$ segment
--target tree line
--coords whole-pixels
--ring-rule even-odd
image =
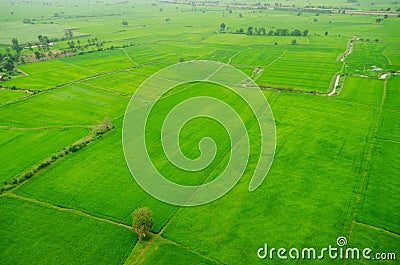
[[[257,35],[280,36],[308,36],[309,32],[309,30],[308,29],[302,30],[296,29],[292,30],[288,29],[269,29],[267,32],[267,29],[263,27],[257,28],[259,27],[255,27],[249,26],[246,31],[242,28],[236,30],[235,34]]]

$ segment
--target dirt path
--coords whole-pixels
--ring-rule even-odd
[[[120,49],[122,50],[130,62],[132,62],[135,66],[139,66],[139,64],[134,61],[133,60],[125,50],[124,48]]]
[[[355,39],[352,39],[348,49],[342,57],[341,56],[340,62],[344,62],[344,61],[353,51],[354,45],[353,40]]]
[[[339,73],[336,77],[336,78],[333,89],[328,95],[328,97],[329,97],[333,96],[336,92],[337,91],[337,87],[338,87],[341,75]]]

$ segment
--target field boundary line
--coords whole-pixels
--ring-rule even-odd
[[[204,79],[203,82],[207,81],[216,74],[224,67],[225,67],[224,63],[223,65],[219,66],[216,70]]]
[[[83,70],[90,72],[94,74],[97,74],[97,72],[93,71],[83,67],[67,62],[66,62],[62,60],[59,60],[62,62],[73,67]]]
[[[353,222],[356,224],[360,225],[364,227],[378,231],[380,231],[391,235],[396,237],[400,237],[400,234],[399,234],[395,232],[390,231],[383,228],[368,224],[354,220]]]
[[[390,65],[393,65],[392,61],[390,59],[385,53],[386,51],[389,47],[388,45],[382,52],[382,54],[387,60]]]
[[[93,85],[91,84],[84,83],[84,85],[90,86],[90,87],[104,91],[115,94],[123,96],[131,97],[131,95],[125,94],[125,93],[112,90],[102,87]]]
[[[222,262],[206,255],[200,252],[198,252],[185,245],[184,245],[173,240],[167,238],[160,235],[160,237],[170,243],[182,248],[206,259],[221,265],[226,263],[224,263]]]
[[[286,50],[281,53],[283,54],[281,54],[271,62],[267,65],[263,68],[266,68],[270,66],[285,55],[287,52],[287,50]]]
[[[17,102],[25,100],[34,96],[36,94],[31,94],[20,98],[8,101],[1,104],[0,103],[0,107],[6,106]]]
[[[137,66],[139,66],[139,64],[134,61],[133,60],[125,50],[124,48],[120,48],[124,53],[130,62],[131,62]]]
[[[22,131],[36,131],[41,130],[60,129],[67,129],[82,128],[86,128],[90,129],[97,125],[71,125],[69,126],[50,126],[26,128],[21,127],[7,126],[0,126],[0,129],[19,130]]]
[[[236,53],[228,59],[227,65],[228,64],[232,64],[233,59],[246,50],[242,50],[244,51],[240,51]],[[249,50],[249,48],[246,49]]]
[[[400,141],[389,139],[385,138],[377,137],[377,139],[388,142],[400,144]]]
[[[60,211],[82,216],[101,221],[109,223],[116,225],[132,230],[132,227],[123,223],[118,222],[108,219],[92,215],[88,213],[78,210],[71,208],[63,207],[59,206],[46,202],[36,199],[23,196],[10,192],[5,194],[5,196],[9,195],[8,196],[26,201],[34,203],[42,206]]]
[[[198,58],[197,56],[195,60],[201,60],[202,57],[207,55],[212,54],[212,53],[217,51],[217,49],[214,49],[208,52],[206,52],[201,55],[199,55]]]

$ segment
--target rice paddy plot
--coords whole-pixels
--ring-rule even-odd
[[[20,91],[8,90],[4,89],[0,89],[0,105],[5,103],[29,96],[29,94],[25,92]]]
[[[138,73],[133,71],[125,71],[107,75],[98,77],[81,82],[81,84],[88,85],[95,88],[113,91],[124,94],[128,95],[132,95],[136,89],[143,81],[147,79],[147,76],[138,74]]]
[[[0,36],[0,43],[5,44],[10,44],[12,38],[17,37],[22,42],[32,42],[37,41],[37,36],[41,34],[49,37],[50,38],[62,38],[65,29],[69,28],[68,26],[56,24],[39,24],[22,23],[23,17],[19,22],[10,21],[2,21],[0,24],[0,32],[3,32]],[[74,35],[77,36],[83,35],[85,34],[78,31],[74,31]],[[9,17],[9,14],[5,15]]]
[[[11,179],[31,166],[39,162],[87,135],[89,133],[89,129],[81,128],[76,128],[72,129],[53,129],[31,130],[5,129],[0,129],[0,154],[6,154],[0,157],[0,182]]]
[[[0,206],[2,210],[0,217],[1,228],[0,233],[2,244],[0,244],[1,262],[5,264],[29,264],[33,261],[39,261],[43,264],[119,264],[123,262],[134,245],[137,238],[131,230],[120,226],[81,215],[45,206],[22,199],[3,195],[0,199]]]
[[[376,149],[374,150],[372,166],[370,173],[368,175],[366,187],[364,192],[364,198],[358,209],[356,221],[393,232],[399,235],[400,231],[400,224],[396,221],[400,219],[400,194],[396,190],[400,183],[397,173],[400,169],[399,163],[398,162],[400,158],[400,143],[382,140],[378,140]]]
[[[51,61],[47,61],[17,66],[28,75],[17,77],[3,83],[1,84],[6,87],[12,87],[14,86],[21,89],[38,90],[46,90],[63,84],[81,79],[89,76],[94,75],[94,72],[84,69],[74,65],[67,64],[60,60],[55,60]]]
[[[398,44],[388,44],[386,48],[383,53],[387,58],[389,62],[389,64],[393,65],[397,65],[400,70],[400,50]]]
[[[398,112],[388,111],[384,110],[382,113],[382,119],[379,130],[378,136],[385,139],[396,141],[400,142],[400,113]]]
[[[140,65],[142,64],[160,62],[168,62],[177,63],[181,61],[186,61],[193,60],[210,50],[201,46],[194,45],[196,46],[185,45],[181,43],[161,42],[160,43],[141,45],[133,46],[125,49],[127,53],[131,57],[133,61]]]
[[[128,97],[120,95],[81,84],[75,84],[69,86],[45,92],[23,101],[1,107],[0,112],[0,126],[34,127],[55,126],[77,126],[82,125],[89,126],[99,124],[107,115],[111,120],[123,114],[129,99]]]
[[[226,50],[216,50],[202,56],[196,59],[201,60],[207,60],[216,61],[224,63],[229,63],[230,61],[238,52],[234,51]]]
[[[347,64],[346,68],[346,72],[364,75],[371,76],[377,76],[383,72],[397,68],[394,66],[389,65],[389,62],[383,53],[386,47],[385,45],[378,43],[373,43],[356,41],[354,44],[354,48],[352,53],[347,57],[345,61]]]
[[[261,76],[257,81],[260,86],[278,88],[286,88],[306,91],[329,92],[331,82],[334,76],[341,68],[341,64],[332,60],[326,60],[327,56],[332,58],[332,54],[321,52],[303,52],[287,51],[269,66],[265,68]],[[322,63],[320,60],[321,58],[325,58]]]
[[[307,37],[278,36],[249,36],[245,34],[215,34],[210,36],[203,41],[206,43],[219,44],[242,45],[240,46],[255,45],[273,45],[276,43],[280,45],[287,45],[291,44],[293,39],[296,39],[297,43],[302,45],[311,43]]]
[[[384,87],[384,81],[376,79],[359,77],[353,76],[347,76],[345,80],[344,86],[340,93],[335,99],[342,99],[347,101],[352,102],[369,105],[371,106],[378,107],[381,105]]]
[[[71,155],[47,169],[15,191],[18,194],[65,207],[77,209],[94,215],[130,225],[132,221],[131,213],[137,208],[148,206],[152,211],[155,222],[152,230],[157,233],[171,217],[177,208],[159,201],[146,193],[134,180],[127,168],[122,148],[121,129],[117,129],[105,137],[79,152]]]
[[[135,65],[127,56],[123,50],[119,49],[114,49],[116,50],[112,50],[97,52],[90,53],[79,56],[67,57],[60,60],[68,64],[73,65],[79,68],[96,73],[106,73],[118,70],[132,67]]]
[[[393,110],[400,111],[400,103],[398,99],[400,98],[400,88],[399,90],[400,84],[400,76],[392,76],[388,82],[387,85],[387,89],[386,98],[384,104],[384,108],[389,110]]]
[[[233,58],[232,63],[234,65],[260,66],[261,66],[265,67],[272,64],[273,62],[279,58],[279,57],[284,55],[286,51],[283,49],[275,49],[270,47],[266,48],[260,48],[253,48],[246,50],[243,51],[238,54]]]

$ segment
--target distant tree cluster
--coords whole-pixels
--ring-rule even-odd
[[[19,55],[14,55],[9,52],[3,53],[5,54],[0,53],[0,75],[1,75],[3,79],[9,75],[13,72],[15,68],[15,64],[18,60]]]
[[[302,31],[298,29],[295,29],[292,31],[288,29],[271,29],[267,31],[267,29],[262,27],[260,28],[255,27],[255,29],[252,26],[248,27],[246,32],[243,28],[238,29],[236,32],[237,34],[258,35],[279,36],[308,36],[309,32],[308,28]]]
[[[81,50],[82,51],[90,47],[90,46],[94,46],[98,49],[102,48],[103,47],[105,42],[103,42],[99,41],[97,37],[90,39],[87,39],[87,43],[86,44],[82,43],[79,39],[75,41],[73,40],[67,42],[68,48],[72,49],[75,53],[77,50]]]

